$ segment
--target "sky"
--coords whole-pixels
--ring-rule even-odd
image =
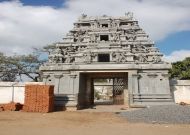
[[[149,36],[151,40],[155,42],[155,46],[159,48],[164,55],[164,60],[172,62],[182,60],[186,57],[190,56],[190,0],[0,0],[0,52],[4,52],[8,55],[13,54],[27,54],[32,52],[32,48],[39,48],[52,43],[61,41],[64,36],[73,26],[73,24],[81,14],[85,13],[89,16],[100,16],[105,14],[111,16],[121,16],[128,12],[133,12],[135,17],[139,22],[139,24]]]

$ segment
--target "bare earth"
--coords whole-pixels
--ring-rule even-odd
[[[75,112],[57,112],[44,114],[40,113],[13,112],[0,112],[0,135],[139,135],[137,134],[144,135],[190,135],[190,125],[186,125],[156,124],[148,124],[140,123],[136,124],[127,122],[127,120],[122,119],[113,113],[105,112],[82,112],[79,111]]]

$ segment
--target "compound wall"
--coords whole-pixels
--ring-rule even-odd
[[[170,87],[174,97],[175,103],[179,103],[183,102],[187,104],[190,104],[190,80],[171,80],[170,83]]]
[[[12,102],[24,104],[24,100],[25,88],[25,84],[44,84],[41,82],[29,82],[25,83],[11,82],[0,82],[0,104],[4,104]]]

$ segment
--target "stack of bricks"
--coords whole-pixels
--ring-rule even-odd
[[[43,113],[52,112],[54,109],[54,86],[46,85],[26,85],[25,88],[25,100],[24,104],[23,111],[30,112],[39,112]]]
[[[9,102],[11,103],[5,104],[1,104],[0,107],[0,111],[17,111],[21,110],[23,105],[19,103]]]

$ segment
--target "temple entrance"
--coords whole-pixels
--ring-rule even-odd
[[[113,77],[115,78],[94,78],[93,80],[93,84],[94,100],[94,104],[96,105],[100,104],[104,105],[109,104],[116,104],[120,105],[124,104],[124,89],[126,89],[127,83],[125,78]]]
[[[78,100],[79,106],[82,108],[86,108],[90,106],[97,105],[123,105],[127,99],[124,98],[129,96],[125,96],[125,93],[128,93],[128,73],[124,72],[109,72],[107,73],[82,73],[80,79],[80,84],[83,84],[80,88]]]

